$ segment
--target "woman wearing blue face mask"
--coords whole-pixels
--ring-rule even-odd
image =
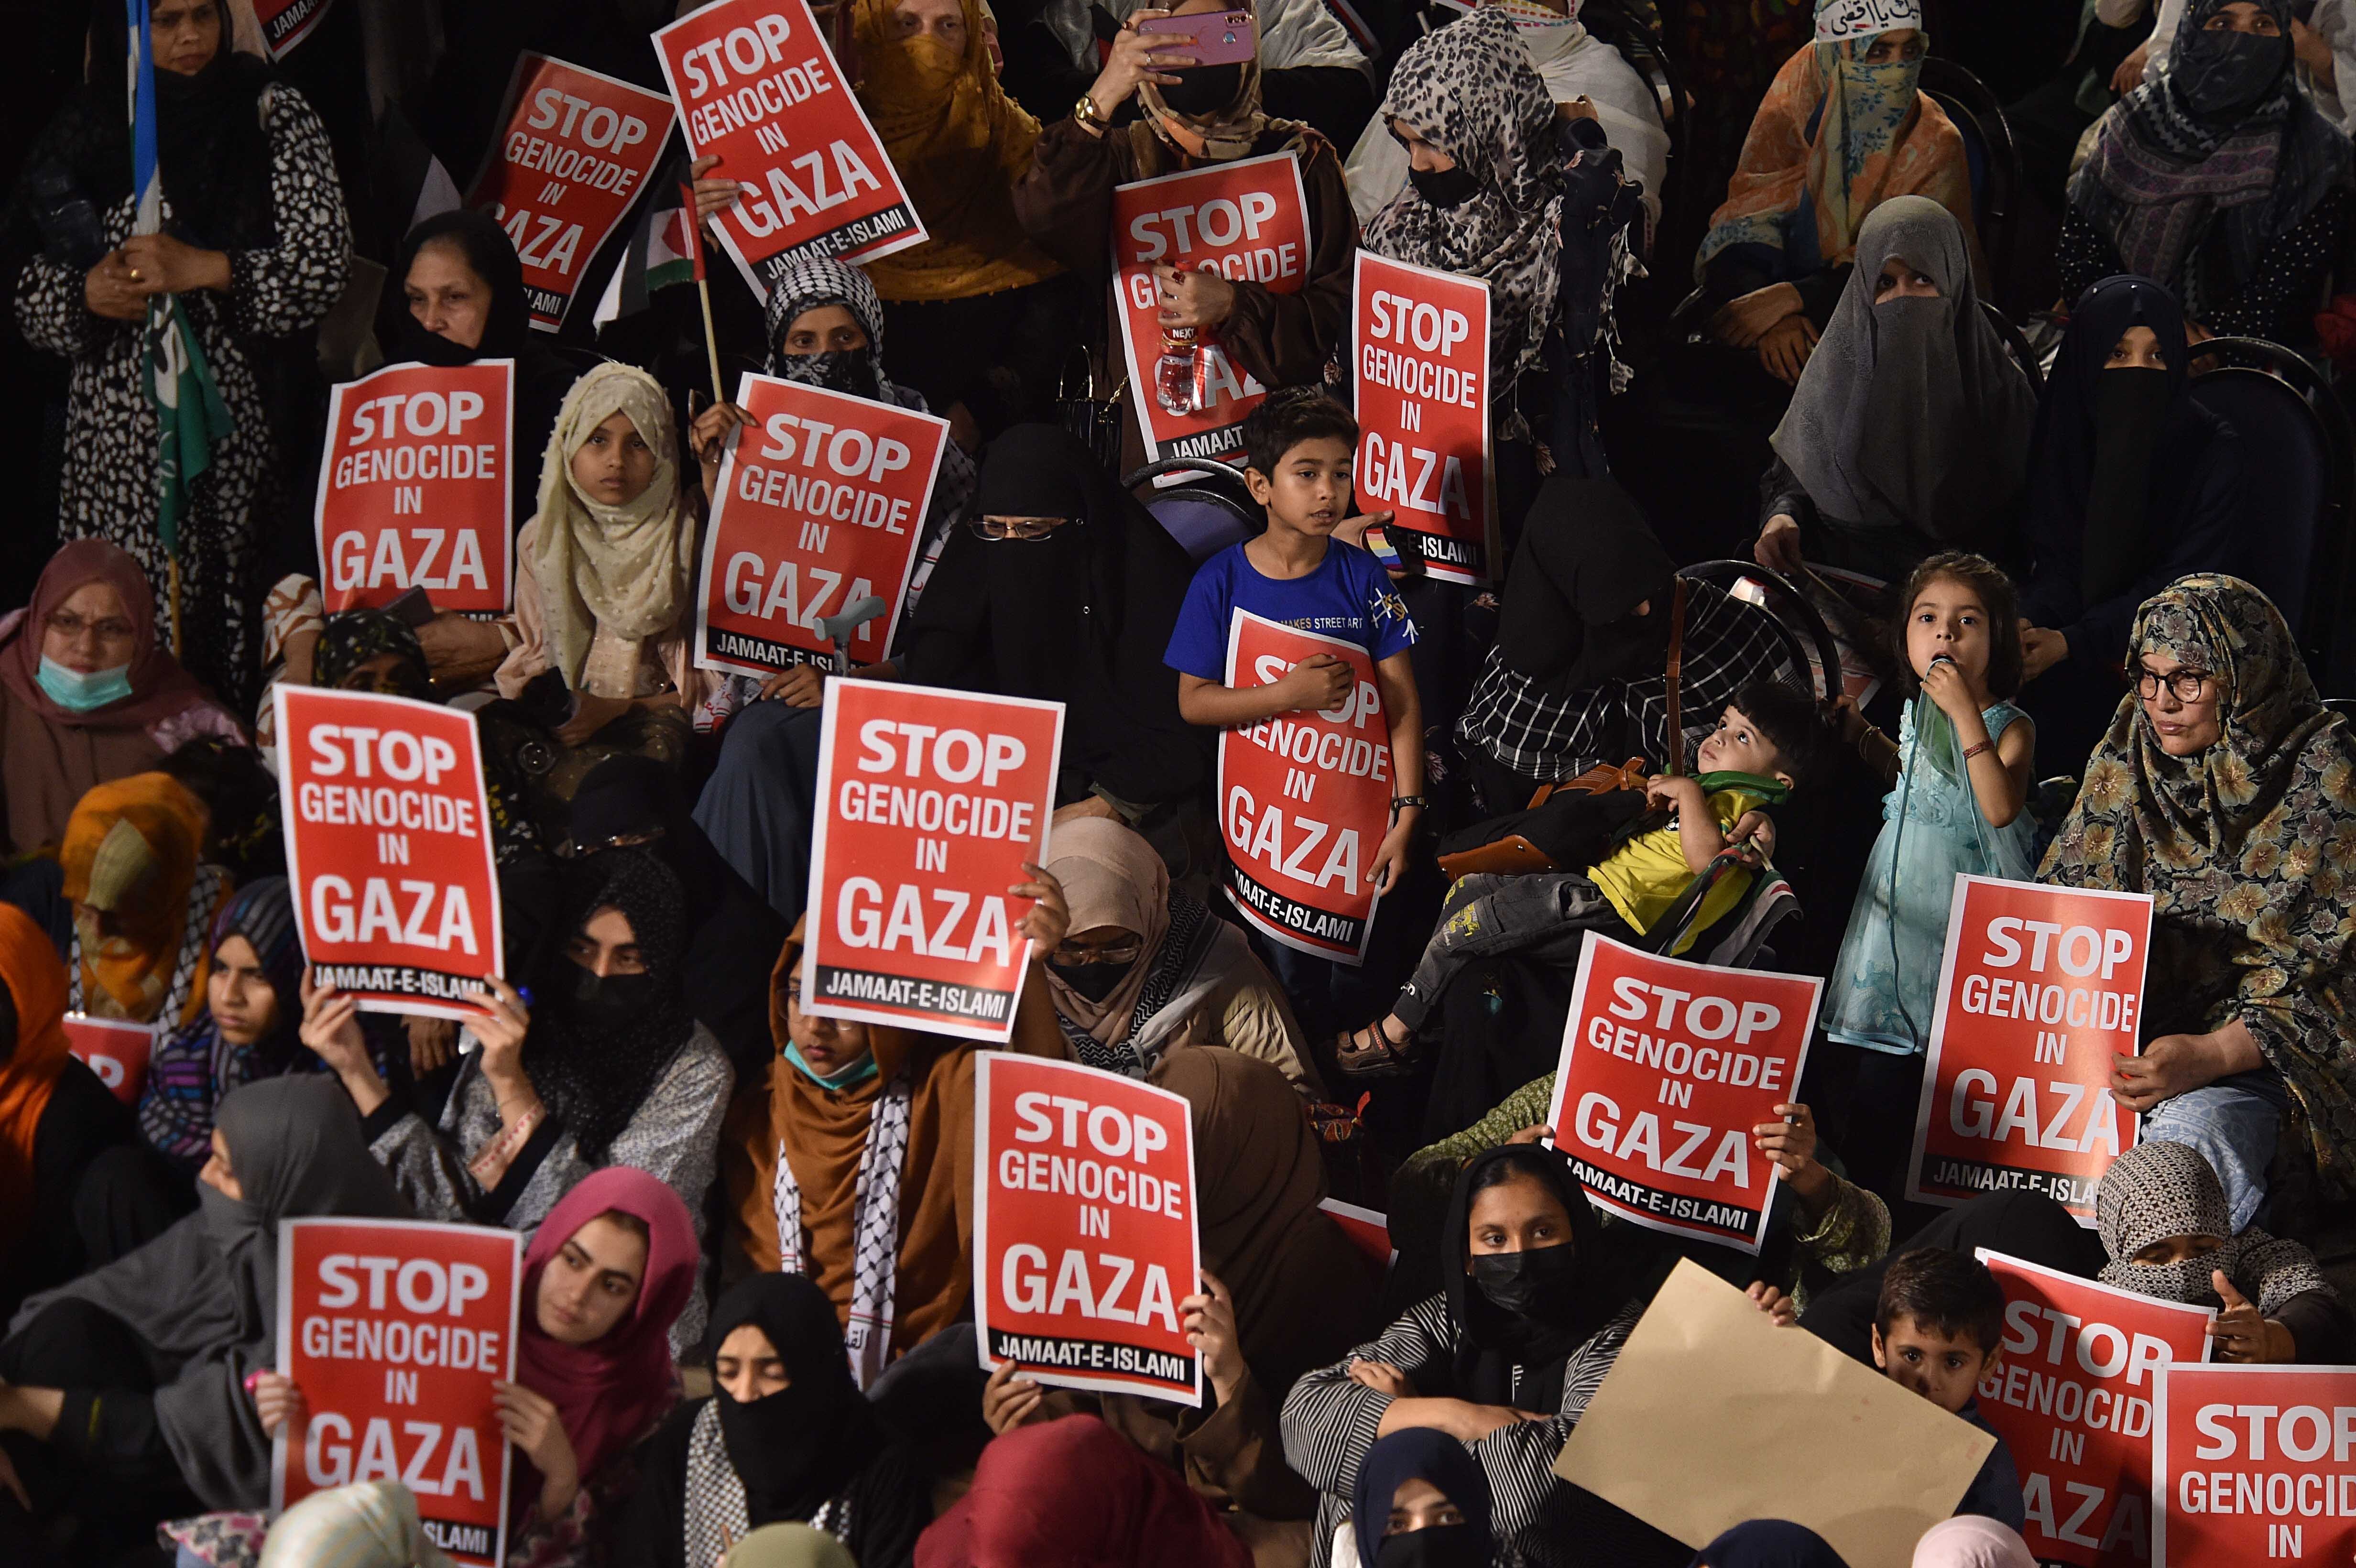
[[[722,1158],[734,1236],[754,1271],[808,1274],[822,1288],[847,1331],[854,1377],[871,1392],[887,1364],[958,1324],[970,1294],[975,1043],[929,1032],[819,1017],[801,1007],[802,928],[795,927],[771,976],[770,1026],[776,1051],[765,1079],[744,1083],[723,1132]],[[1008,1049],[1020,1054],[1062,1058],[1066,1053],[1042,975],[1023,987]],[[1037,954],[1054,952],[1069,923],[1060,886],[1044,877],[1015,889],[1039,898],[1020,923]],[[971,1371],[976,1364],[969,1323],[958,1349],[942,1362]],[[978,1408],[980,1379],[963,1392]]]
[[[0,859],[59,841],[77,801],[96,784],[147,771],[184,741],[208,733],[244,743],[239,725],[156,640],[152,588],[134,558],[102,539],[85,539],[68,544],[52,557],[38,581],[29,607],[0,620]]]
[[[2192,0],[2172,47],[2169,69],[2150,74],[2104,120],[2090,156],[2072,183],[2058,248],[2063,298],[2075,298],[2103,277],[2134,272],[2155,280],[2184,304],[2186,336],[2195,344],[2212,336],[2250,336],[2289,343],[2302,336],[2322,278],[2338,253],[2351,216],[2349,139],[2323,118],[2293,80],[2292,0]]]

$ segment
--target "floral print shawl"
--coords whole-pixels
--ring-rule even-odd
[[[2210,1031],[2240,1019],[2287,1084],[2294,1104],[2285,1147],[2307,1147],[2328,1191],[2356,1194],[2356,737],[2344,720],[2324,709],[2281,613],[2256,587],[2222,573],[2181,577],[2139,608],[2126,652],[2130,669],[2149,651],[2213,672],[2221,685],[2221,741],[2195,756],[2168,756],[2131,691],[2094,754],[2077,802],[2048,854],[2040,879],[2051,884],[2152,893],[2156,922],[2145,1011],[2155,1031]]]

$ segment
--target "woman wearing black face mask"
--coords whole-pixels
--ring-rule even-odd
[[[2072,180],[2057,251],[2065,299],[2114,273],[2136,272],[2155,280],[2181,301],[2194,343],[2211,336],[2247,336],[2296,343],[2350,222],[2350,140],[2323,118],[2292,79],[2292,0],[2192,0],[2177,32],[2167,72],[2153,72],[2104,119],[2088,160]]]
[[[1561,120],[1507,13],[1486,6],[1419,39],[1401,56],[1379,113],[1409,155],[1408,186],[1366,222],[1365,249],[1393,259],[1481,279],[1489,284],[1501,477],[1519,476],[1500,499],[1509,545],[1536,482],[1526,443],[1533,436],[1548,443],[1554,467],[1571,474],[1600,475],[1604,467],[1599,441],[1593,438],[1593,350],[1614,289],[1614,269],[1573,265],[1591,241],[1608,247],[1641,209],[1638,190],[1622,182],[1621,162],[1593,120]],[[1547,417],[1558,402],[1568,418]]]
[[[704,1342],[717,1388],[710,1398],[680,1405],[638,1455],[642,1481],[620,1516],[613,1559],[649,1568],[708,1568],[746,1531],[779,1521],[805,1521],[841,1541],[862,1564],[907,1563],[931,1512],[927,1485],[907,1449],[890,1439],[851,1375],[841,1328],[827,1296],[807,1275],[766,1273],[740,1283],[720,1296]]]
[[[720,1128],[734,1076],[712,1033],[695,1020],[680,982],[685,899],[670,869],[642,849],[608,849],[568,866],[562,889],[566,939],[535,968],[531,992],[487,976],[483,1014],[466,1024],[481,1047],[466,1054],[437,1123],[431,1125],[377,1073],[361,1037],[354,998],[304,978],[302,1040],[337,1073],[359,1110],[372,1150],[421,1217],[533,1231],[572,1186],[601,1166],[630,1166],[665,1181],[699,1217],[715,1169]],[[693,1344],[705,1326],[701,1284],[673,1330],[674,1346]]]
[[[1261,283],[1162,265],[1154,268],[1164,331],[1208,333],[1249,374],[1269,388],[1314,382],[1346,329],[1357,229],[1339,157],[1325,138],[1301,123],[1270,117],[1262,111],[1258,60],[1201,66],[1180,48],[1138,29],[1141,20],[1173,13],[1149,9],[1133,13],[1116,36],[1102,72],[1069,114],[1042,131],[1031,165],[1014,187],[1014,208],[1028,236],[1071,271],[1097,280],[1108,268],[1113,187],[1213,165],[1287,152],[1297,159],[1306,203],[1308,250],[1305,277],[1297,292],[1279,294]],[[1205,0],[1179,0],[1178,15],[1250,8]],[[1141,117],[1116,127],[1113,119],[1135,97]],[[1115,320],[1108,341],[1118,342],[1121,325]]]
[[[814,259],[790,268],[769,295],[764,309],[771,348],[765,369],[771,376],[920,412],[932,412],[919,390],[892,382],[883,372],[884,308],[864,270],[830,259]],[[978,470],[974,455],[955,439],[946,443],[903,613],[903,627],[919,599],[939,557],[946,531],[973,494]],[[734,427],[750,422],[750,414],[735,404],[720,404],[704,410],[690,429],[690,441],[699,458],[706,499],[712,494],[723,449]],[[818,708],[822,682],[814,667],[799,666],[761,683],[760,697],[782,699],[789,708]],[[775,742],[769,729],[783,715],[766,715],[739,728],[764,735],[764,745],[747,746],[738,759],[766,774],[776,772],[772,758],[753,763],[753,754]],[[731,778],[723,793],[734,791],[742,781]],[[722,771],[731,771],[725,753]]]
[[[1495,1552],[1490,1483],[1481,1466],[1459,1441],[1436,1429],[1419,1427],[1400,1431],[1377,1442],[1360,1464],[1353,1495],[1351,1527],[1360,1568],[1489,1568]]]
[[[1377,1439],[1415,1428],[1434,1429],[1464,1445],[1494,1488],[1493,1527],[1497,1546],[1542,1567],[1614,1559],[1591,1555],[1594,1528],[1570,1526],[1595,1508],[1591,1499],[1557,1479],[1551,1465],[1632,1330],[1657,1273],[1644,1242],[1625,1226],[1607,1232],[1560,1155],[1529,1145],[1508,1145],[1484,1152],[1467,1164],[1456,1184],[1447,1228],[1454,1250],[1441,1293],[1424,1301],[1340,1365],[1303,1376],[1286,1401],[1282,1424],[1288,1462],[1323,1491],[1312,1563],[1325,1568],[1336,1524],[1348,1508],[1348,1477],[1363,1472]]]
[[[2195,572],[2238,571],[2242,445],[2231,425],[2197,404],[2188,393],[2187,324],[2175,298],[2148,278],[2120,276],[2103,280],[2080,297],[2043,396],[2031,452],[2024,534],[2033,565],[2019,599],[2024,622],[2024,697],[2051,756],[2084,757],[2110,721],[2122,690],[2116,666],[2136,608],[2171,581]]]

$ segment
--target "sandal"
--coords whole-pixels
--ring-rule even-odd
[[[1334,1056],[1336,1070],[1343,1077],[1357,1080],[1375,1080],[1403,1076],[1412,1070],[1419,1059],[1411,1031],[1406,1040],[1392,1040],[1379,1019],[1336,1039]]]

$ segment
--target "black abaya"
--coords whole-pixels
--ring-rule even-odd
[[[909,625],[902,674],[912,682],[1066,703],[1057,805],[1078,802],[1098,789],[1120,802],[1143,805],[1184,799],[1205,773],[1205,745],[1178,714],[1176,677],[1162,657],[1194,571],[1184,549],[1059,427],[1033,424],[1012,428],[987,450],[969,515],[1070,518],[1044,539],[985,541],[966,527],[954,529]]]

